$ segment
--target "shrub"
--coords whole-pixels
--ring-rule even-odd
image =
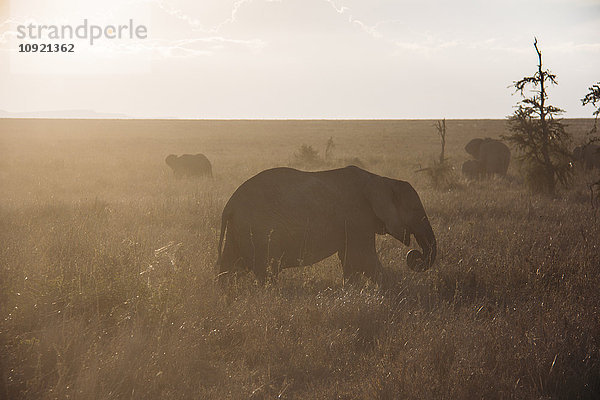
[[[298,150],[294,155],[293,165],[305,168],[316,168],[321,166],[325,164],[324,160],[320,156],[318,151],[314,149],[311,145],[302,144]]]
[[[458,187],[458,179],[452,166],[447,159],[440,161],[434,159],[429,167],[420,170],[417,172],[425,172],[432,187],[437,190],[450,190]]]
[[[318,151],[314,149],[312,145],[302,144],[294,154],[290,164],[291,166],[303,169],[310,169],[339,168],[353,165],[362,168],[366,168],[366,165],[360,158],[356,157],[347,156],[335,158],[332,155],[333,142],[330,137],[327,146],[325,158],[321,157]]]

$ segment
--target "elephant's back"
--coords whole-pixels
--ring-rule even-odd
[[[206,156],[202,154],[185,154],[179,157],[180,163],[180,167],[184,173],[194,176],[199,176],[209,174],[209,176],[212,172],[212,168],[210,162]]]
[[[497,154],[510,155],[510,150],[508,146],[500,140],[492,139],[485,139],[481,145],[481,150],[487,153],[492,152]]]
[[[209,160],[204,154],[200,153],[199,153],[195,155],[195,159],[197,163],[207,168],[211,168],[211,164]]]
[[[246,217],[251,216],[258,218],[280,214],[301,218],[318,215],[335,214],[335,207],[341,207],[347,202],[356,201],[358,189],[354,183],[355,167],[348,167],[336,170],[313,172],[300,171],[292,168],[284,167],[279,167],[260,172],[240,185],[232,195],[225,208],[228,213],[243,213]]]
[[[313,173],[307,172],[285,167],[279,167],[263,171],[243,182],[233,193],[228,203],[238,208],[259,208],[271,206],[275,203],[281,204],[287,201],[296,194],[304,192],[305,194],[312,187],[318,185],[319,181],[314,178]]]
[[[184,163],[191,165],[203,165],[210,164],[210,163],[207,157],[203,154],[184,154],[180,156],[180,158]]]

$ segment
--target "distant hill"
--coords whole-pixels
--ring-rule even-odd
[[[52,119],[126,119],[131,118],[125,114],[115,113],[101,113],[91,110],[64,110],[48,111],[26,112],[9,112],[4,110],[0,110],[0,118],[29,118]]]

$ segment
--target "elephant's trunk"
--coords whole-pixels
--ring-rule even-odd
[[[437,249],[436,240],[432,229],[426,216],[424,217],[418,229],[414,229],[413,233],[422,251],[412,250],[407,254],[407,264],[410,269],[418,272],[427,270],[432,266],[436,258]]]

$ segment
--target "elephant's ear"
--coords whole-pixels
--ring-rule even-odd
[[[175,155],[174,154],[170,154],[170,155],[166,157],[165,161],[167,165],[172,166],[173,166],[178,157]]]
[[[408,246],[410,243],[410,234],[405,226],[403,226],[398,210],[399,203],[394,190],[394,183],[392,180],[377,176],[369,180],[365,188],[365,196],[370,205],[375,215],[383,224],[385,228],[385,232],[390,234]]]
[[[478,138],[470,140],[465,147],[465,151],[476,159],[480,158],[479,157],[480,147],[484,139]]]

